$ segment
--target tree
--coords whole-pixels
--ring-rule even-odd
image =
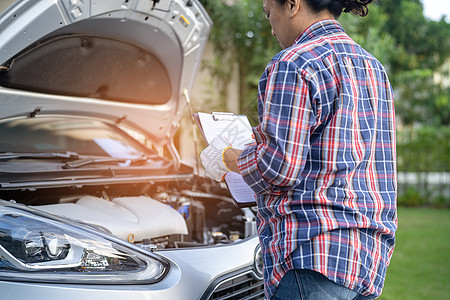
[[[419,124],[437,126],[450,124],[450,87],[445,85],[442,81],[435,81],[436,77],[445,78],[450,78],[448,69],[445,69],[445,63],[449,64],[450,52],[450,25],[443,19],[437,22],[425,19],[422,5],[419,0],[384,0],[376,2],[370,8],[369,15],[364,19],[351,16],[343,16],[341,21],[349,34],[369,51],[382,61],[387,67],[396,95],[396,111],[403,124],[408,125]]]

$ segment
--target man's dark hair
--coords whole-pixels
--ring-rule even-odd
[[[363,17],[367,15],[368,11],[367,5],[374,1],[372,0],[305,0],[309,6],[313,11],[317,13],[322,11],[325,9],[329,10],[337,19],[341,14],[343,12],[350,12],[356,15],[359,15]],[[288,0],[276,0],[280,5],[284,5]]]

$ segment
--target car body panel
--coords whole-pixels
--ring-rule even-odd
[[[163,103],[152,105],[152,94],[147,98],[139,99],[139,103],[126,103],[126,114],[122,102],[118,99],[111,101],[100,96],[88,98],[52,96],[13,90],[4,87],[0,89],[0,102],[3,108],[0,112],[0,118],[5,118],[38,110],[42,113],[52,113],[66,111],[81,114],[90,114],[100,112],[110,119],[130,119],[153,137],[155,143],[165,144],[171,138],[178,128],[178,123],[186,104],[184,93],[188,93],[193,84],[207,40],[212,22],[197,1],[190,1],[170,0],[155,1],[141,0],[124,1],[120,0],[103,1],[53,0],[28,1],[24,0],[13,3],[0,17],[0,64],[6,83],[9,77],[4,74],[15,69],[14,61],[24,56],[29,56],[45,42],[58,40],[58,37],[69,37],[75,35],[90,37],[102,37],[138,49],[159,59],[165,68],[170,78],[171,93],[169,99]],[[66,82],[79,81],[82,70],[73,73],[69,68],[64,74]],[[48,64],[64,65],[64,61],[48,59]],[[89,54],[81,55],[76,59],[81,60],[89,58]],[[74,63],[72,68],[83,67],[82,63]],[[41,76],[50,76],[42,67]],[[102,89],[115,87],[98,86]],[[33,59],[39,63],[40,56]],[[150,83],[154,78],[146,78]],[[117,77],[112,83],[117,84]],[[65,49],[55,49],[61,52]]]

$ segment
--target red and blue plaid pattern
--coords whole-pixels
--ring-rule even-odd
[[[292,268],[310,269],[320,272],[335,282],[365,295],[380,296],[386,272],[394,247],[397,224],[396,203],[396,173],[395,124],[393,92],[384,68],[377,60],[348,37],[338,22],[334,20],[324,20],[314,24],[301,35],[293,46],[280,52],[271,60],[262,76],[259,84],[258,107],[260,124],[253,129],[257,144],[246,148],[239,158],[238,164],[244,179],[257,195],[258,211],[258,229],[264,259],[266,296],[271,297],[284,274]]]

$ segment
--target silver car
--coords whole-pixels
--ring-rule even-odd
[[[256,235],[254,207],[237,207],[226,187],[202,176],[198,167],[191,167],[180,160],[175,140],[181,117],[189,102],[189,95],[212,24],[203,7],[195,0],[22,0],[16,2],[0,15],[0,204],[0,299],[109,299],[263,299],[262,267],[258,239]]]

